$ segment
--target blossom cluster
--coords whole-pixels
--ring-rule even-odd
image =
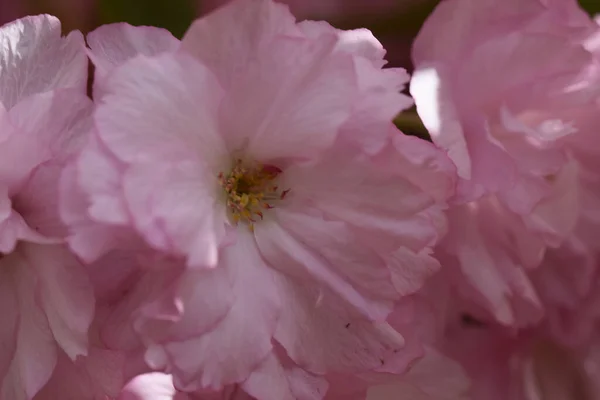
[[[296,20],[286,5],[269,0],[233,0],[194,22],[181,40],[159,28],[120,23],[101,26],[85,37],[77,30],[62,37],[60,20],[48,15],[27,16],[0,27],[0,400],[600,400],[600,139],[600,57],[600,20],[591,19],[573,0],[443,0],[429,17],[413,44],[414,72],[386,67],[386,51],[368,29],[341,31],[324,22]],[[432,141],[402,133],[395,125],[414,106]]]

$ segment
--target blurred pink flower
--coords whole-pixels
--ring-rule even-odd
[[[95,115],[96,135],[63,176],[63,217],[72,227],[71,247],[88,262],[111,250],[147,252],[145,269],[114,277],[112,285],[129,284],[106,324],[103,339],[115,348],[146,348],[145,359],[151,368],[172,374],[176,388],[188,391],[215,390],[243,382],[245,391],[260,399],[296,399],[301,388],[279,378],[290,362],[313,388],[311,399],[324,396],[324,374],[376,370],[403,351],[404,338],[384,321],[397,299],[415,292],[440,265],[428,253],[445,228],[442,207],[454,188],[453,166],[431,145],[405,137],[390,124],[393,117],[412,102],[400,92],[409,77],[403,69],[382,69],[384,50],[367,30],[340,32],[324,23],[296,23],[286,8],[266,0],[239,0],[193,24],[179,46],[163,34],[165,44],[149,50],[143,37],[161,32],[115,25],[91,34],[91,56],[103,75],[95,90],[101,93]],[[266,394],[263,380],[273,381]]]
[[[597,311],[600,298],[596,294],[598,287],[600,256],[600,245],[597,240],[600,230],[600,177],[598,160],[600,155],[600,144],[597,139],[597,128],[600,121],[600,100],[596,99],[584,107],[569,111],[570,118],[579,121],[577,134],[567,136],[561,140],[563,145],[567,146],[576,161],[578,169],[578,204],[580,212],[574,230],[567,240],[557,249],[550,249],[545,256],[543,267],[532,273],[538,291],[542,300],[546,304],[549,329],[564,342],[575,344],[587,340],[597,330],[596,321],[599,316]],[[600,62],[600,28],[596,23],[594,31],[585,42],[586,47]]]
[[[600,396],[597,384],[600,371],[598,367],[598,335],[590,341],[573,346],[568,345],[553,337],[544,323],[532,328],[516,331],[497,325],[493,320],[487,320],[473,304],[464,303],[456,305],[455,298],[445,300],[454,304],[452,311],[448,313],[448,320],[445,330],[445,340],[438,345],[448,355],[461,363],[471,380],[472,384],[471,395],[473,400],[502,400],[507,399],[526,400],[593,400]]]
[[[125,361],[125,355],[117,351],[109,350],[101,347],[91,346],[85,357],[80,357],[73,361],[63,354],[59,354],[54,373],[48,382],[32,400],[40,400],[71,399],[84,400],[100,400],[116,398],[125,383],[123,377]]]
[[[0,376],[2,380],[0,398],[8,400],[33,398],[48,381],[60,358],[73,360],[88,353],[88,328],[93,317],[94,302],[90,284],[82,266],[63,244],[66,231],[60,220],[58,210],[58,182],[62,167],[80,148],[85,135],[91,127],[91,102],[85,95],[88,65],[82,33],[75,32],[61,38],[61,24],[55,17],[40,15],[17,20],[0,28],[0,112],[0,253],[0,294],[4,320],[0,332]]]
[[[455,207],[449,212],[450,233],[436,252],[444,263],[457,272],[453,277],[463,294],[482,303],[502,323],[522,326],[541,319],[543,311],[538,295],[528,277],[528,273],[539,266],[548,247],[557,248],[575,228],[580,213],[579,188],[580,165],[567,142],[579,135],[589,122],[587,118],[578,118],[576,111],[589,106],[598,98],[598,65],[585,45],[585,40],[597,27],[574,1],[533,1],[449,0],[441,3],[427,21],[414,44],[413,55],[416,67],[411,86],[419,114],[437,145],[446,150],[456,165],[461,179]]]

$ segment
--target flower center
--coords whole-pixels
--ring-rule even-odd
[[[285,198],[289,190],[279,191],[276,181],[276,177],[282,172],[277,167],[259,164],[245,163],[240,159],[237,159],[234,164],[230,172],[226,175],[221,172],[218,176],[219,182],[223,188],[226,195],[226,206],[230,213],[235,224],[241,221],[248,223],[251,230],[253,230],[256,217],[263,219],[263,211],[273,208],[276,202]]]

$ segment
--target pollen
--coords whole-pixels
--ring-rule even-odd
[[[238,158],[228,174],[219,173],[218,180],[225,193],[226,199],[226,206],[235,225],[241,222],[247,224],[252,232],[256,222],[263,219],[265,211],[274,208],[277,203],[288,195],[289,189],[280,191],[276,181],[281,170],[275,167],[256,163],[247,163]]]

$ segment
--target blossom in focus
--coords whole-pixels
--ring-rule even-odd
[[[217,391],[238,383],[247,394],[260,399],[322,398],[328,388],[324,374],[380,371],[403,373],[408,362],[393,363],[404,356],[405,338],[384,321],[397,300],[416,291],[439,266],[429,253],[446,226],[441,208],[454,188],[453,167],[428,144],[402,136],[391,123],[393,117],[412,102],[400,92],[409,77],[403,69],[382,69],[384,50],[367,30],[339,31],[324,23],[310,22],[296,23],[286,7],[266,0],[239,0],[194,23],[175,51],[169,44],[149,55],[137,39],[151,32],[115,25],[91,34],[91,59],[104,71],[94,90],[101,93],[94,116],[96,132],[81,154],[63,173],[63,218],[71,226],[70,248],[88,262],[112,251],[143,253],[130,273],[116,271],[111,285],[124,287],[104,330],[103,339],[110,347],[132,350],[144,347],[147,366],[172,375],[175,388],[188,392]],[[264,379],[272,383],[266,392]]]
[[[78,151],[91,124],[91,102],[85,95],[87,79],[87,58],[85,54],[83,35],[75,31],[62,38],[60,21],[46,14],[16,20],[0,28],[0,110],[0,276],[0,293],[3,319],[0,330],[2,349],[0,353],[0,398],[8,400],[32,399],[49,380],[56,366],[66,360],[70,362],[88,353],[88,328],[93,317],[94,303],[89,282],[82,266],[63,243],[67,232],[58,215],[58,183],[62,167]]]
[[[590,120],[578,116],[579,109],[593,107],[598,97],[598,64],[584,41],[598,27],[573,1],[537,2],[452,0],[441,3],[427,21],[415,42],[413,52],[416,69],[410,86],[418,111],[434,142],[446,151],[457,167],[459,178],[459,193],[449,214],[450,234],[436,251],[445,264],[457,272],[452,278],[465,296],[482,303],[497,320],[506,325],[526,325],[537,322],[543,315],[543,305],[528,275],[540,265],[547,249],[559,247],[575,228],[580,214],[580,165],[568,142],[587,129]]]

